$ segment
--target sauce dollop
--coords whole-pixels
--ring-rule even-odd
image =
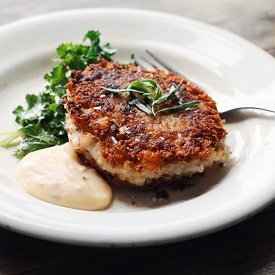
[[[79,158],[69,143],[63,145],[52,147],[30,153],[20,161],[17,170],[17,175],[20,184],[25,191],[31,195],[37,198],[47,202],[66,207],[84,210],[101,210],[106,208],[110,203],[112,199],[112,191],[110,186],[104,179],[99,176],[95,170],[90,167],[85,165]]]

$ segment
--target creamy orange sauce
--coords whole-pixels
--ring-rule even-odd
[[[107,182],[97,174],[95,170],[82,163],[68,142],[61,146],[57,146],[33,152],[24,157],[20,162],[17,169],[17,175],[20,184],[25,191],[31,195],[37,198],[50,203],[71,208],[86,210],[101,210],[108,207],[112,199],[112,192],[111,188]]]

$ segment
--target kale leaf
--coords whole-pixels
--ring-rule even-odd
[[[100,31],[92,30],[86,33],[83,40],[83,44],[76,44],[70,43],[62,44],[56,49],[57,53],[55,60],[57,64],[50,73],[45,74],[44,78],[47,82],[45,90],[37,95],[33,94],[27,94],[26,99],[27,107],[18,106],[13,112],[15,116],[15,121],[22,127],[16,132],[8,133],[6,138],[0,141],[0,146],[5,147],[11,147],[16,146],[16,156],[20,158],[31,152],[56,145],[61,145],[68,141],[67,134],[65,128],[65,110],[61,101],[66,96],[66,90],[65,86],[68,82],[68,78],[72,70],[83,70],[88,64],[97,63],[99,55],[108,61],[112,61],[111,57],[115,54],[116,50],[111,48],[110,43],[100,46]],[[20,138],[19,144],[15,140]]]

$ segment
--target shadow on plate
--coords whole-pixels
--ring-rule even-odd
[[[208,192],[219,185],[234,165],[234,161],[233,159],[223,166],[216,164],[210,169],[201,174],[196,174],[185,180],[180,184],[174,185],[161,185],[155,188],[142,188],[138,189],[127,187],[113,187],[114,201],[112,207],[115,212],[118,208],[121,211],[138,211],[142,210],[155,209],[160,207],[169,206],[196,198]]]

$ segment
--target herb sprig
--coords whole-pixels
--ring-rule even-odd
[[[70,43],[62,44],[56,49],[57,53],[55,60],[57,64],[50,73],[45,74],[44,78],[47,83],[44,91],[37,95],[33,94],[27,94],[26,99],[27,107],[18,106],[13,112],[16,121],[21,127],[18,131],[6,134],[4,139],[1,139],[0,146],[5,147],[16,147],[16,156],[20,158],[30,152],[56,145],[64,144],[68,139],[65,127],[65,110],[60,100],[65,96],[66,92],[65,86],[68,82],[68,78],[72,70],[83,70],[87,65],[98,62],[98,57],[101,56],[107,61],[111,61],[111,57],[115,54],[116,50],[111,48],[110,43],[100,46],[100,33],[94,29],[86,33],[83,40],[87,44],[74,44]]]
[[[151,79],[142,79],[138,78],[137,80],[132,82],[123,89],[114,89],[103,87],[106,90],[113,93],[122,93],[126,92],[131,99],[129,102],[130,105],[134,105],[141,110],[146,113],[154,117],[159,113],[164,112],[179,111],[183,111],[194,107],[198,105],[201,101],[200,100],[183,103],[179,105],[175,106],[161,108],[161,105],[173,99],[178,91],[182,83],[182,80],[176,87],[172,86],[165,94],[160,86],[155,80]]]

